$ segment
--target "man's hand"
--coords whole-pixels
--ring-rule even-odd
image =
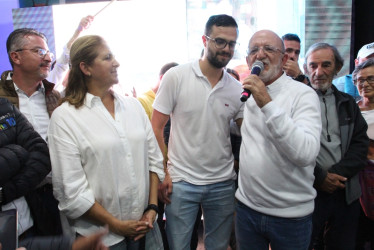
[[[348,179],[344,177],[337,174],[331,173],[327,173],[327,175],[325,179],[321,185],[320,185],[319,189],[328,193],[332,193],[336,190],[339,189],[343,189],[345,188],[345,184],[343,183]]]
[[[172,181],[170,175],[167,173],[163,182],[159,184],[158,191],[158,197],[163,203],[168,204],[171,202],[169,196],[172,192]]]
[[[250,90],[257,105],[257,106],[261,108],[271,101],[271,97],[268,93],[264,83],[257,75],[251,74],[244,79],[243,84],[243,88]]]
[[[297,62],[290,59],[289,58],[283,68],[287,75],[293,78],[294,78],[302,74],[302,71],[301,71]]]

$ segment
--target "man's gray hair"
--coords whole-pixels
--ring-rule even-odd
[[[17,50],[18,49],[22,49],[27,41],[28,40],[24,39],[25,37],[30,36],[38,36],[42,38],[47,44],[48,42],[46,36],[42,33],[34,29],[28,28],[20,28],[22,29],[17,29],[12,32],[8,37],[6,44],[6,47],[10,63],[13,67],[13,63],[10,56],[10,53]]]
[[[310,46],[308,50],[305,55],[304,67],[306,68],[308,63],[308,58],[312,52],[322,49],[331,49],[333,53],[335,62],[335,74],[337,74],[343,66],[344,64],[344,60],[341,56],[336,47],[327,43],[325,43],[319,42],[321,43],[316,43]]]

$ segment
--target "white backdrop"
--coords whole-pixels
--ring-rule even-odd
[[[179,63],[187,62],[187,38],[186,15],[186,8],[184,0],[161,0],[156,1],[148,0],[140,0],[136,1],[118,1],[114,2],[97,15],[94,21],[89,29],[84,31],[82,35],[95,34],[102,36],[107,42],[120,64],[119,73],[120,85],[123,91],[130,93],[130,89],[134,86],[139,94],[145,91],[158,80],[158,73],[161,67],[168,62],[175,61]],[[93,3],[58,5],[53,6],[53,15],[55,42],[56,56],[60,56],[63,47],[68,41],[74,32],[82,17],[89,15],[94,15],[110,2],[97,2]]]

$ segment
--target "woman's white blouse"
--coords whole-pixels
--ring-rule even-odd
[[[87,93],[85,99],[84,105],[77,109],[66,102],[56,109],[52,115],[48,131],[48,141],[52,165],[52,177],[55,197],[59,202],[59,208],[67,217],[74,230],[84,236],[99,230],[99,226],[81,217],[96,201],[115,217],[122,220],[139,220],[148,204],[149,192],[149,171],[157,173],[161,181],[164,177],[163,159],[148,118],[140,103],[133,97],[123,97],[115,94],[115,120],[104,106],[100,98]],[[104,238],[104,244],[111,246],[121,241],[124,237],[110,233]]]

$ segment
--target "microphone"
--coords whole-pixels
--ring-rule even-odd
[[[264,65],[262,61],[258,61],[258,60],[253,63],[251,71],[251,74],[255,74],[255,75],[259,76],[261,72],[264,68]],[[246,89],[244,89],[241,95],[240,101],[241,100],[242,102],[246,102],[248,98],[249,98],[251,94],[250,90]]]

